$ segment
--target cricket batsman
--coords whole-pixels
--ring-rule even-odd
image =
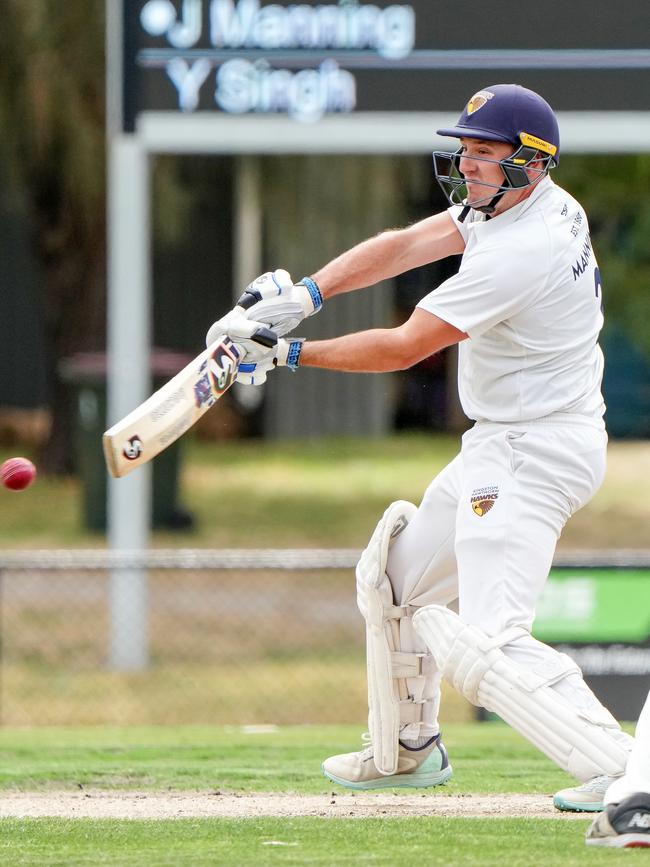
[[[573,197],[551,180],[550,172],[560,161],[560,139],[556,114],[539,94],[513,83],[486,87],[470,97],[456,125],[437,132],[458,141],[454,153],[434,152],[434,171],[451,207],[406,228],[386,231],[361,243],[294,285],[286,270],[265,273],[248,287],[235,308],[212,327],[210,336],[224,332],[246,352],[238,380],[258,384],[277,366],[375,373],[405,369],[452,344],[459,344],[459,391],[463,409],[474,425],[463,437],[459,454],[429,485],[419,506],[399,500],[387,508],[357,566],[357,600],[366,624],[370,739],[362,750],[327,758],[322,767],[329,780],[355,790],[437,786],[453,772],[439,730],[440,681],[443,676],[469,701],[499,715],[578,782],[554,796],[558,809],[601,811],[607,786],[624,772],[632,741],[585,683],[576,662],[530,635],[536,610],[564,524],[597,492],[605,474],[607,438],[601,389],[603,357],[597,340],[603,323],[601,278],[584,209]],[[314,341],[284,336],[336,295],[366,287],[424,264],[462,253],[460,271],[422,298],[405,324]],[[274,348],[261,347],[249,338],[262,323],[280,336]]]

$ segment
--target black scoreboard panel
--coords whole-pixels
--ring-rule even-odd
[[[650,3],[646,0],[621,0],[614,4],[584,0],[547,0],[523,5],[502,0],[416,0],[400,2],[350,0],[307,2],[252,0],[123,0],[124,31],[123,64],[124,127],[131,130],[140,111],[248,113],[286,113],[298,120],[314,121],[331,112],[459,111],[469,96],[480,88],[499,82],[517,82],[541,92],[558,111],[650,110]]]
[[[496,66],[490,69],[429,72],[418,76],[398,71],[383,80],[380,89],[374,79],[364,73],[356,73],[359,110],[374,111],[451,111],[459,114],[470,96],[478,90],[499,83],[516,83],[532,89],[541,94],[556,111],[639,111],[650,110],[650,66],[644,70],[636,70],[632,73],[628,70],[538,70],[505,68]]]

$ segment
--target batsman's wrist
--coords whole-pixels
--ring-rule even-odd
[[[277,366],[287,366],[293,371],[297,370],[300,362],[300,357],[304,340],[303,338],[286,339],[282,338],[278,341],[277,354],[274,363]]]
[[[310,277],[304,277],[300,280],[298,285],[304,286],[309,294],[310,301],[313,305],[313,312],[316,313],[321,309],[323,302],[322,294],[316,282]]]

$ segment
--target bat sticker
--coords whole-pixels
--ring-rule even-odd
[[[122,450],[124,457],[131,461],[136,460],[142,454],[143,446],[141,439],[138,435],[134,435],[127,441]]]
[[[210,407],[215,403],[216,399],[211,387],[210,380],[206,371],[194,384],[195,406],[200,409]]]
[[[220,394],[224,392],[232,383],[236,374],[236,352],[235,348],[232,344],[228,345],[224,343],[217,347],[210,359],[208,364],[208,368],[214,389]]]

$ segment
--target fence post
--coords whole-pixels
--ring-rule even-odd
[[[109,202],[108,397],[109,425],[113,424],[145,400],[151,391],[150,360],[151,305],[150,300],[150,237],[149,164],[148,155],[133,135],[116,135],[109,142]],[[148,549],[151,520],[151,467],[145,465],[124,479],[110,479],[108,496],[109,546],[119,560],[110,573],[110,618],[109,667],[114,670],[143,670],[149,663],[147,616],[148,602],[147,573],[145,567],[121,568],[119,555]]]

